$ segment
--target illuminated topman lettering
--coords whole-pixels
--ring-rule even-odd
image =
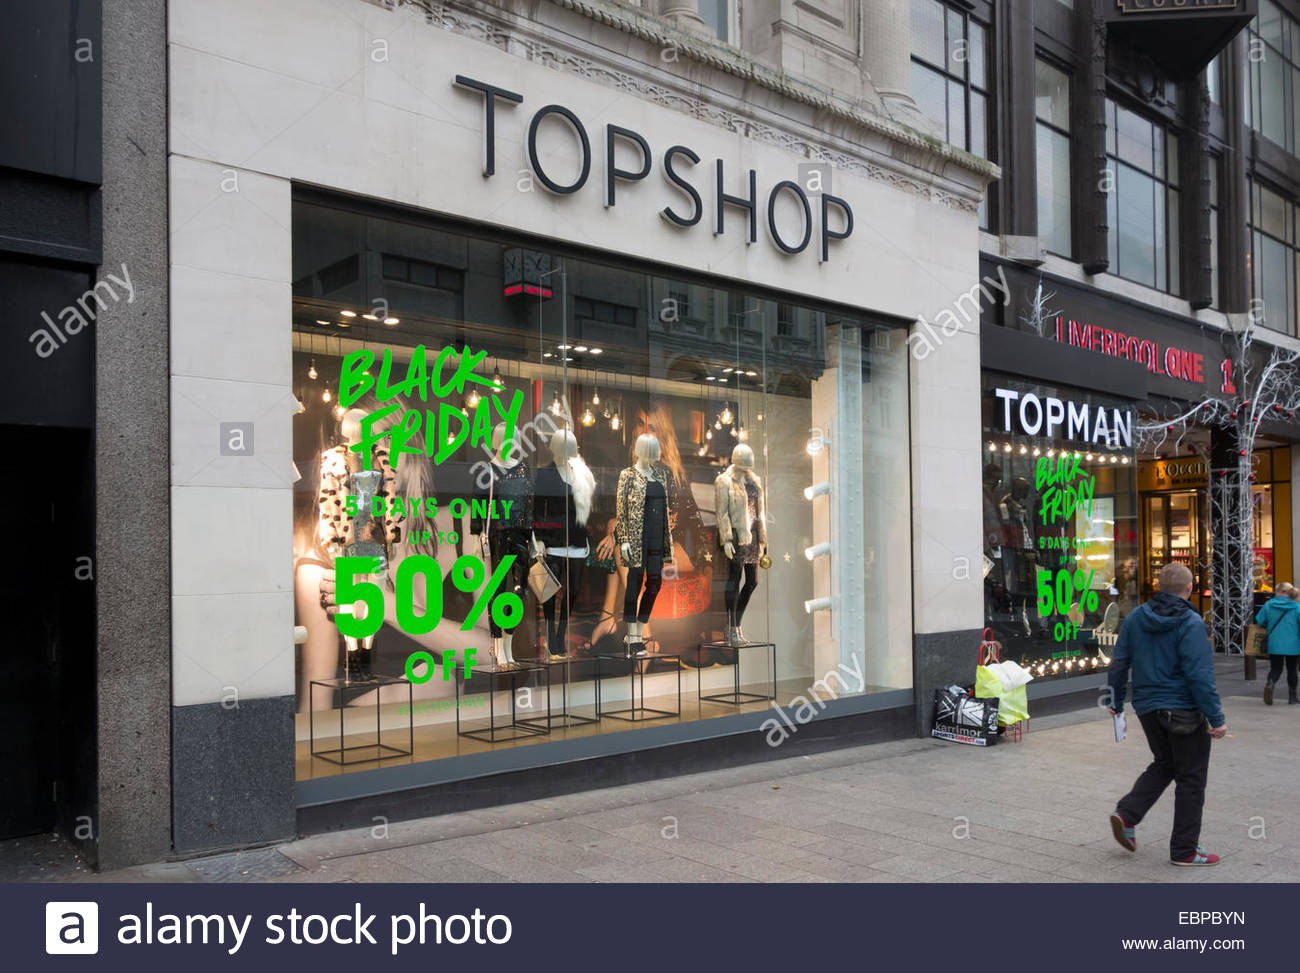
[[[1018,431],[1030,436],[1059,437],[1092,444],[1132,448],[1132,410],[1090,404],[997,387],[995,394],[1001,405],[999,412],[1002,431],[1011,432]]]

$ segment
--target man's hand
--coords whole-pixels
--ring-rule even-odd
[[[1208,727],[1208,733],[1215,739],[1223,739],[1227,734],[1227,727],[1226,722],[1222,726],[1216,727]]]

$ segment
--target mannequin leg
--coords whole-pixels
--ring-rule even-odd
[[[543,603],[543,613],[546,624],[546,643],[548,653],[552,655],[557,654],[557,635],[556,622],[557,609],[561,610],[562,619],[567,617],[567,612],[563,612],[562,607],[558,603],[565,597],[564,578],[560,565],[565,559],[547,554],[546,559],[547,566],[560,579],[562,587],[554,597]],[[562,633],[558,638],[562,641]],[[563,625],[563,619],[560,624]]]
[[[728,629],[738,624],[737,617],[737,599],[739,591],[742,571],[742,564],[737,560],[732,559],[727,561],[727,576],[724,596]]]
[[[757,587],[757,565],[748,563],[739,566],[733,560],[732,569],[736,573],[738,581],[739,572],[738,567],[742,567],[745,579],[743,588],[740,590],[738,599],[735,604],[734,623],[739,629],[750,598]],[[731,585],[731,575],[729,574],[728,584]]]
[[[660,590],[662,582],[662,557],[647,557],[645,569],[645,587],[640,599],[638,611],[636,617],[637,621],[643,626],[649,622],[654,603]],[[629,584],[629,593],[632,590]]]
[[[623,606],[623,617],[625,622],[632,623],[638,620],[637,608],[638,600],[645,575],[645,567],[629,567]]]
[[[585,558],[559,558],[563,572],[556,572],[562,583],[562,587],[553,600],[557,602],[556,646],[551,650],[553,654],[567,654],[567,628],[572,609],[573,593],[580,589],[583,581],[585,569]]]

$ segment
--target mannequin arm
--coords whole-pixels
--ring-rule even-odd
[[[735,557],[735,545],[729,541],[723,545],[724,552],[728,560],[733,560]]]

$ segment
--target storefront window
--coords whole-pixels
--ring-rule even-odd
[[[294,205],[294,388],[304,408],[294,421],[296,621],[309,632],[299,655],[299,777],[338,773],[337,753],[322,755],[318,734],[346,729],[347,767],[377,767],[618,732],[652,719],[670,725],[771,709],[771,700],[814,713],[830,699],[911,687],[909,455],[906,342],[856,317],[703,279],[653,275],[634,265],[388,213],[366,215],[315,197]],[[449,364],[481,352],[472,372],[494,387],[472,384],[436,405],[408,394],[397,397],[411,411],[374,452],[376,494],[390,503],[369,525],[347,513],[359,483],[349,449],[359,421],[339,399],[341,359],[358,351],[374,353],[370,378],[394,382],[423,357],[448,348]],[[385,620],[371,641],[343,637],[328,616],[338,593],[329,576],[338,556],[364,540],[379,558]],[[499,591],[517,594],[523,610],[513,615],[480,598],[501,569]],[[412,754],[376,750],[376,722],[405,741],[410,716]],[[540,600],[529,569],[546,565],[561,590]],[[512,401],[520,402],[510,451],[501,419]],[[409,451],[394,465],[394,442],[403,435]],[[375,410],[373,393],[349,408]],[[478,670],[464,677],[470,647]],[[408,666],[422,652],[436,664]]]
[[[1298,106],[1297,95],[1300,84],[1300,25],[1271,0],[1260,0],[1258,16],[1248,26],[1248,90],[1246,96],[1249,125],[1277,145],[1293,153],[1296,149],[1295,137]]]
[[[1297,267],[1300,263],[1300,248],[1297,244],[1295,206],[1290,200],[1252,180],[1250,184],[1250,215],[1252,283],[1254,306],[1252,310],[1261,313],[1265,327],[1288,334],[1295,334],[1297,326]]]
[[[1062,677],[1104,668],[1123,618],[1139,604],[1136,484],[1131,404],[1079,390],[1041,386],[1008,376],[984,373],[984,448],[983,487],[985,622],[1004,647],[1003,656],[1032,669],[1036,678]]]

